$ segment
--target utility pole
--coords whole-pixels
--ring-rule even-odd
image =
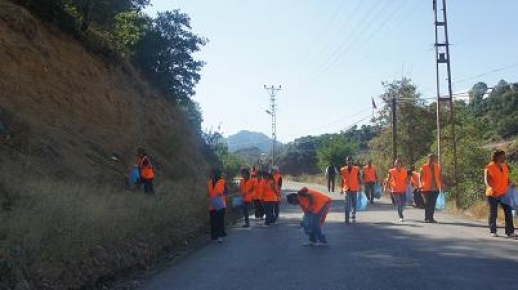
[[[451,139],[453,150],[454,174],[455,196],[456,205],[460,206],[460,193],[458,180],[457,163],[457,152],[455,128],[453,95],[452,91],[451,62],[449,45],[450,46],[448,33],[446,0],[433,0],[433,6],[435,22],[435,41],[436,63],[436,75],[437,97],[437,115],[438,161],[442,166],[442,148],[441,125],[440,114],[441,102],[447,102],[449,105],[450,113]],[[443,96],[441,93],[441,68],[443,71],[445,66],[447,79],[447,95]],[[438,8],[438,1],[442,2]]]
[[[397,100],[395,95],[393,96],[392,97],[392,136],[393,156],[393,163],[397,158],[397,131]]]
[[[281,90],[281,85],[277,86],[277,87],[273,85],[269,87],[265,85],[264,86],[264,87],[267,91],[270,97],[270,109],[265,111],[271,116],[272,120],[272,146],[271,144],[272,152],[272,169],[275,165],[275,155],[276,135],[276,113],[277,109],[276,98],[277,93]]]

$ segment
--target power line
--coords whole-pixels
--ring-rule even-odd
[[[367,23],[363,27],[369,27],[373,20],[374,13],[378,12],[378,8],[383,1],[379,0],[374,3],[374,4],[371,8],[364,11],[357,21],[353,24],[352,33],[347,35],[340,43],[331,53],[321,65],[315,70],[311,76],[318,74],[327,70],[331,66],[332,66],[334,61],[343,53],[343,48],[350,44],[353,37],[357,36],[360,30],[359,28],[363,28],[360,23]],[[364,19],[366,21],[360,21]],[[370,17],[368,17],[370,13]]]
[[[347,1],[341,1],[340,5],[338,7],[333,14],[328,20],[324,26],[322,26],[322,27],[317,35],[317,37],[311,42],[315,43],[319,43],[322,38],[325,34],[325,33],[328,29],[328,28],[335,20],[345,6],[345,5]],[[312,53],[315,48],[316,47],[311,45],[309,49],[305,51],[304,55],[299,59],[299,63],[305,60]]]
[[[318,127],[315,127],[311,129],[300,132],[296,134],[294,134],[288,135],[288,138],[293,137],[297,135],[301,136],[307,133],[316,131],[317,130],[324,128],[342,121],[346,119],[350,119],[355,117],[363,113],[366,113],[364,112],[371,109],[369,107],[368,109],[364,109],[353,115],[342,118],[338,120],[334,121],[329,124],[322,125]],[[358,121],[355,122],[351,125],[345,129],[343,130],[347,130],[351,128],[359,123],[364,121],[369,117],[371,117],[370,113],[369,115],[370,116],[364,117]]]

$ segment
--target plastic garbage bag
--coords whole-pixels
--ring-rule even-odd
[[[437,200],[435,208],[438,210],[442,210],[446,209],[446,194],[444,192],[440,192],[438,197]]]
[[[129,173],[128,178],[128,182],[129,186],[133,187],[134,186],[139,182],[140,176],[139,167],[135,165]]]
[[[368,199],[365,193],[363,192],[361,192],[358,197],[357,202],[357,210],[360,211],[365,210],[367,206],[368,202]]]
[[[243,205],[243,200],[241,196],[234,196],[232,199],[232,203],[233,207],[239,207]]]
[[[406,197],[407,203],[412,203],[413,199],[413,195],[414,189],[411,184],[407,184],[406,189]]]
[[[510,186],[507,191],[505,195],[501,197],[501,202],[513,208],[514,209],[518,208],[518,194],[515,186]]]
[[[374,198],[379,199],[381,198],[382,190],[381,191],[381,187],[377,182],[374,187]]]
[[[225,208],[225,203],[224,205],[223,197],[218,195],[219,196],[211,197],[210,199],[210,203],[211,207],[215,209],[216,210],[220,210],[224,208]]]

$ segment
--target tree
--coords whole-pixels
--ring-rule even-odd
[[[189,15],[180,12],[178,9],[173,11],[163,12],[158,14],[157,18],[152,20],[149,24],[145,32],[136,45],[133,60],[142,71],[147,78],[158,87],[172,100],[184,100],[189,98],[195,94],[194,88],[200,79],[200,70],[204,66],[204,62],[195,60],[193,54],[206,44],[207,40],[196,35],[191,30]]]
[[[358,148],[358,144],[350,139],[346,134],[332,134],[320,139],[317,146],[316,151],[318,159],[318,164],[319,168],[324,168],[331,162],[336,165],[344,164],[345,157],[355,155]]]
[[[462,102],[455,102],[456,113],[455,120],[455,124],[458,162],[457,166],[458,174],[458,184],[454,185],[454,164],[451,138],[445,138],[442,143],[443,152],[442,159],[443,178],[446,185],[450,186],[449,192],[460,192],[459,200],[461,204],[456,205],[463,208],[467,208],[483,198],[484,185],[482,168],[489,161],[489,152],[481,147],[481,141],[487,126],[486,122],[475,116],[471,113],[468,106]],[[449,124],[443,127],[443,134],[450,137],[451,127]],[[431,147],[433,149],[437,147],[437,141],[435,141]]]
[[[414,164],[419,158],[427,153],[434,138],[433,131],[436,126],[434,108],[426,105],[424,100],[417,91],[417,87],[412,83],[410,79],[405,78],[388,83],[383,83],[386,92],[380,96],[385,104],[380,110],[378,120],[383,132],[378,138],[383,138],[377,142],[371,143],[371,145],[378,143],[385,144],[377,148],[382,151],[384,156],[392,156],[392,136],[391,131],[387,131],[392,127],[392,111],[391,107],[392,99],[396,97],[397,103],[397,134],[396,138],[398,149],[398,155],[404,159],[406,164]]]
[[[468,93],[469,97],[469,103],[474,106],[475,106],[481,102],[487,92],[488,88],[487,84],[483,82],[477,82],[471,89]]]

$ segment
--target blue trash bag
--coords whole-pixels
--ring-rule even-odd
[[[514,209],[518,208],[518,198],[515,186],[510,186],[507,191],[505,195],[501,197],[501,202],[513,208]]]
[[[438,210],[442,210],[446,209],[446,194],[444,192],[440,192],[437,199],[435,208]]]
[[[407,184],[406,189],[406,201],[410,203],[413,201],[413,195],[414,189],[411,184]]]
[[[243,205],[243,200],[241,196],[234,196],[232,199],[232,203],[233,207],[239,207]]]
[[[211,207],[215,209],[216,210],[220,210],[224,208],[225,208],[225,203],[224,205],[223,197],[218,195],[219,196],[211,197],[210,199],[210,203]]]
[[[374,187],[374,198],[379,199],[381,198],[381,191],[382,193],[381,186],[378,184],[380,183],[376,183]]]
[[[135,186],[135,184],[137,184],[140,178],[140,175],[138,166],[134,166],[130,172],[129,171],[128,182],[129,186]]]
[[[358,194],[357,205],[357,209],[358,211],[362,211],[366,209],[368,203],[368,199],[365,193],[363,192],[362,192]]]

